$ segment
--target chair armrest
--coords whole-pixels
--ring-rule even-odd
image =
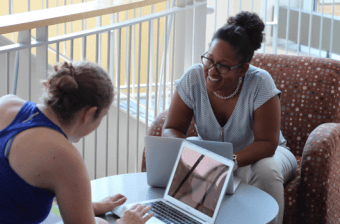
[[[168,111],[169,110],[165,110],[157,116],[155,120],[154,120],[150,126],[149,130],[147,134],[147,135],[152,136],[161,136],[162,134],[162,129],[165,121],[167,117]]]
[[[297,169],[295,175],[295,177],[289,182],[285,185],[284,190],[285,205],[284,210],[283,224],[300,224],[299,217],[299,210],[297,202],[298,196],[298,190],[300,186],[301,178],[301,161],[302,157],[296,156],[297,164]]]
[[[340,220],[339,212],[340,208],[339,202],[340,198],[340,193],[339,189],[340,183],[340,123],[324,123],[326,124],[319,125],[309,136],[305,145],[302,157],[301,168],[301,180],[299,190],[299,194],[298,205],[303,223],[338,223]]]

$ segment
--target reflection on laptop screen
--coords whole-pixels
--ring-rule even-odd
[[[221,191],[228,173],[229,167],[205,155],[203,155],[189,148],[184,147],[177,167],[170,187],[168,195],[190,206],[211,217],[213,216]]]

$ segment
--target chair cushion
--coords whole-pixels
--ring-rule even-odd
[[[281,97],[281,130],[283,135],[287,141],[287,145],[295,156],[302,156],[302,152],[308,136],[315,128],[321,124],[331,122],[340,122],[340,113],[338,99],[340,95],[338,86],[340,82],[340,62],[332,59],[296,56],[269,54],[261,54],[259,53],[254,55],[251,63],[255,66],[265,70],[269,72],[273,78],[277,88],[282,92]]]

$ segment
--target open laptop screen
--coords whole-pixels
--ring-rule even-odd
[[[220,194],[229,170],[228,166],[209,157],[193,150],[187,147],[184,147],[171,184],[168,195],[211,217],[213,217]]]

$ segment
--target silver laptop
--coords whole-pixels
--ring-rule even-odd
[[[167,185],[179,151],[181,145],[184,140],[188,141],[219,155],[226,158],[232,160],[233,154],[233,147],[231,143],[226,142],[206,141],[202,140],[198,140],[198,138],[190,138],[186,139],[178,138],[172,138],[153,136],[145,136],[145,155],[146,159],[147,181],[148,185],[155,187],[166,187]],[[240,183],[241,179],[232,175],[226,193],[229,194],[233,194],[237,188]]]
[[[180,224],[187,223],[195,224],[204,223],[214,224],[224,196],[234,166],[234,162],[187,141],[183,141],[172,171],[171,176],[162,199],[158,199],[140,202],[140,204],[144,204],[151,205],[154,215],[146,224],[161,223],[176,223]],[[120,217],[122,216],[124,212],[136,203],[125,205],[115,208],[112,212]]]

